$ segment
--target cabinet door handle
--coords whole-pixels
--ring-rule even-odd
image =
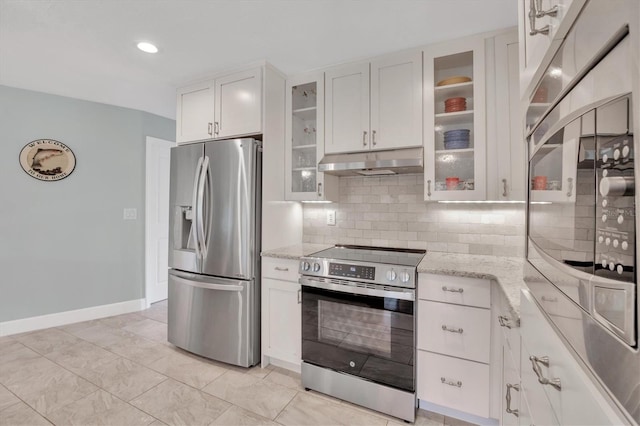
[[[214,131],[215,135],[218,135],[219,133],[219,122],[214,122]]]
[[[209,135],[213,135],[213,123],[209,122],[208,125],[208,133]]]
[[[363,131],[363,146],[366,146],[367,144],[366,140],[367,132],[368,131]]]
[[[507,191],[507,179],[505,178],[502,179],[503,187],[503,192],[502,196],[505,197],[507,197],[508,192]]]
[[[464,289],[462,288],[451,288],[444,286],[442,288],[443,291],[450,292],[463,293]]]
[[[536,18],[541,18],[545,16],[549,16],[554,17],[557,15],[558,11],[558,7],[559,6],[555,5],[550,9],[545,11],[542,10],[542,0],[536,0]]]
[[[277,266],[273,268],[277,271],[282,271],[284,272],[289,271],[289,268],[277,267]]]
[[[529,11],[528,15],[530,23],[530,30],[529,35],[534,36],[539,34],[548,35],[550,26],[546,25],[545,27],[538,29],[535,28],[536,22],[536,16],[537,14],[535,0],[530,0],[530,4]]]
[[[302,300],[301,290],[300,288],[297,292],[297,303],[300,304],[301,304]]]
[[[517,409],[511,409],[510,405],[511,401],[511,389],[518,391],[520,390],[520,386],[517,384],[512,385],[512,384],[507,383],[506,386],[506,410],[505,410],[508,414],[512,414],[516,417],[519,417],[519,410]]]
[[[460,381],[449,380],[444,377],[441,377],[441,383],[446,384],[452,386],[459,387],[459,389],[462,385],[462,382]]]
[[[430,198],[431,194],[432,196],[431,191],[431,180],[427,180],[427,194]]]
[[[457,328],[449,327],[446,325],[442,325],[442,330],[445,331],[453,333],[457,333],[461,334],[463,333],[463,329],[461,328]]]
[[[509,329],[513,328],[512,327],[510,323],[508,318],[506,316],[500,315],[498,318],[500,326],[505,327]]]
[[[317,188],[318,188],[317,190],[317,194],[320,198],[322,195],[322,183],[318,183]]]
[[[558,302],[558,301],[557,297],[552,297],[542,296],[541,299],[543,302],[547,302],[552,303]]]
[[[373,146],[376,146],[377,142],[376,144],[376,138],[375,140],[376,135],[376,131],[374,130],[372,130],[372,142]]]
[[[539,364],[549,367],[549,357],[547,356],[540,357],[534,356],[530,356],[530,360],[532,364],[532,368],[538,379],[539,383],[545,385],[549,385],[553,387],[559,391],[561,390],[561,382],[559,378],[552,378],[550,379],[543,376],[542,370]]]
[[[573,190],[573,178],[567,178],[568,185],[568,189],[567,196],[570,197],[572,196]]]

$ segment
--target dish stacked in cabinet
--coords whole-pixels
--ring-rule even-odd
[[[490,329],[491,314],[490,307],[490,281],[482,279],[426,274],[419,274],[418,291],[417,393],[419,399],[430,403],[487,418],[489,417]]]

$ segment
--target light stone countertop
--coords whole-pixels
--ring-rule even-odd
[[[523,259],[517,258],[482,255],[455,254],[440,252],[428,252],[417,268],[418,273],[428,273],[495,280],[504,293],[511,309],[511,314],[514,319],[520,319],[520,290],[525,287],[523,280]],[[319,244],[303,243],[296,245],[265,251],[260,255],[267,257],[297,260],[302,257],[334,246],[329,244]]]
[[[303,243],[290,246],[264,251],[261,254],[262,257],[268,257],[285,259],[298,260],[300,257],[307,256],[316,252],[330,248],[334,246],[333,244],[321,244]]]
[[[515,319],[520,319],[520,289],[526,288],[523,279],[523,268],[524,260],[520,258],[504,257],[482,255],[456,254],[440,252],[428,252],[418,266],[418,273],[426,273],[495,280],[505,295],[511,309],[511,316]]]

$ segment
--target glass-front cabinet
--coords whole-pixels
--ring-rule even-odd
[[[338,178],[334,176],[326,176],[317,170],[317,165],[324,154],[324,73],[315,73],[296,76],[287,80],[286,119],[286,148],[285,152],[286,174],[285,180],[286,188],[286,199],[297,201],[337,201]],[[328,190],[325,183],[329,184]]]
[[[485,95],[485,57],[484,40],[474,38],[430,47],[424,54],[424,100],[425,200],[484,200],[486,196],[486,140]]]

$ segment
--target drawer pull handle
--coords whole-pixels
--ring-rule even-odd
[[[457,328],[449,327],[445,325],[442,325],[442,330],[445,331],[453,333],[457,333],[461,334],[463,333],[463,329],[461,328]]]
[[[289,271],[289,268],[278,267],[274,267],[275,270],[280,271],[286,272]]]
[[[449,288],[443,285],[442,290],[448,292],[452,292],[463,293],[464,289],[462,288]]]
[[[511,403],[511,389],[518,391],[520,390],[520,386],[517,384],[512,385],[512,384],[507,383],[506,386],[506,411],[508,414],[512,414],[516,417],[519,417],[519,410],[517,409],[511,409],[510,405]]]
[[[460,381],[447,380],[445,377],[441,377],[441,383],[460,388],[462,386],[462,382]]]
[[[557,297],[550,297],[542,296],[541,299],[544,302],[548,302],[553,303],[558,302],[558,301]]]
[[[561,382],[559,378],[552,378],[550,379],[543,376],[542,370],[539,364],[549,367],[549,357],[547,356],[540,357],[534,356],[530,356],[530,360],[532,363],[532,368],[538,379],[539,383],[545,385],[549,385],[553,387],[559,391],[561,390]]]
[[[509,320],[506,316],[500,315],[498,318],[500,326],[505,327],[509,329],[513,328],[512,327]]]

